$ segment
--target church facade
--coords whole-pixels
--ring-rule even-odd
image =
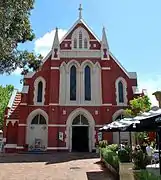
[[[93,151],[99,138],[103,138],[110,142],[115,141],[115,135],[111,133],[102,134],[98,133],[99,128],[105,124],[117,119],[128,105],[128,103],[137,93],[137,77],[135,72],[128,72],[113,55],[110,51],[106,35],[105,28],[103,28],[101,40],[97,37],[87,24],[83,21],[80,7],[79,18],[60,41],[58,37],[58,28],[56,31],[51,51],[48,54],[43,60],[41,68],[36,72],[30,72],[24,76],[24,81],[23,88],[21,92],[14,90],[6,111],[5,117],[4,132],[5,152],[30,151],[38,150],[47,151],[61,150],[72,151]]]

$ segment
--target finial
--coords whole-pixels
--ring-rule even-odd
[[[79,10],[79,19],[82,19],[82,9],[83,11],[81,3],[78,10]]]

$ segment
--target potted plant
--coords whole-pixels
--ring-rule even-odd
[[[132,158],[134,163],[134,170],[141,170],[146,169],[146,166],[148,162],[147,155],[144,153],[143,152],[141,149],[138,149],[134,150],[132,154]]]
[[[118,153],[118,157],[120,162],[119,163],[119,170],[120,180],[126,180],[126,179],[130,180],[134,180],[133,173],[132,168],[133,170],[133,163],[131,161],[131,152],[130,148],[121,148],[123,149],[119,149]]]

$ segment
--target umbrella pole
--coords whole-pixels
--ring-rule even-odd
[[[120,131],[119,132],[119,146],[121,143]]]
[[[132,150],[132,142],[131,131],[129,132],[130,140],[130,146]]]

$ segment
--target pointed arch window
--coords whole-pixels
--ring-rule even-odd
[[[44,117],[40,114],[37,115],[32,119],[31,124],[46,124],[46,121]]]
[[[37,97],[37,102],[42,102],[42,98],[43,94],[42,91],[43,93],[43,84],[41,80],[38,84],[38,88]]]
[[[119,80],[118,87],[118,91],[119,99],[119,103],[124,103],[124,90],[123,83],[120,81]]]
[[[77,48],[77,40],[78,39],[74,38],[74,48]]]
[[[73,65],[70,70],[70,99],[71,101],[75,101],[76,99],[76,67]]]
[[[91,70],[89,66],[87,65],[85,68],[85,74],[84,72],[85,76],[85,82],[84,80],[85,84],[85,100],[90,101],[91,99]]]
[[[88,47],[88,42],[86,37],[84,40],[84,48],[87,49]]]
[[[82,31],[80,31],[79,34],[79,48],[82,49]]]

